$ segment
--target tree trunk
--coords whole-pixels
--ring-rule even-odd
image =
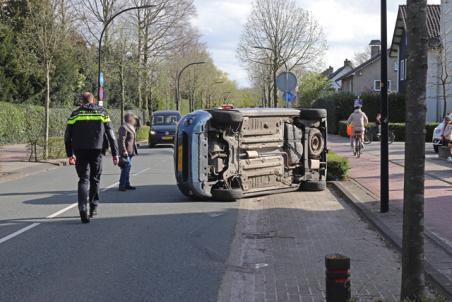
[[[46,88],[45,109],[45,123],[44,144],[44,159],[47,160],[49,152],[48,148],[49,142],[49,117],[50,97],[50,62],[46,61],[45,65],[46,83]]]
[[[125,98],[125,94],[124,75],[124,62],[121,62],[120,69],[120,77],[121,95],[121,104],[120,108],[121,112],[121,125],[123,125],[124,121],[124,116]]]
[[[447,94],[446,87],[447,83],[446,81],[448,80],[443,80],[442,83],[443,100],[443,117],[446,116],[447,112]]]
[[[424,270],[424,240],[423,236],[424,228],[424,180],[425,158],[425,135],[426,103],[427,55],[428,38],[426,24],[427,0],[407,0],[407,23],[408,59],[406,121],[404,192],[403,235],[402,262],[402,278],[401,299],[408,299],[419,302],[424,294],[425,283]]]
[[[278,107],[278,103],[277,88],[276,82],[277,74],[277,59],[278,61],[276,54],[274,54],[274,56],[273,61],[274,59],[273,66],[273,107]]]
[[[139,20],[138,25],[138,63],[137,74],[138,74],[137,78],[138,102],[137,106],[140,111],[142,110],[142,72],[141,74],[142,66],[142,35],[141,24]]]

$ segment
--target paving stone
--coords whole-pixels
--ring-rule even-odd
[[[360,301],[397,301],[400,289],[400,260],[397,252],[391,249],[369,225],[365,222],[346,204],[327,190],[323,192],[298,192],[268,196],[263,198],[241,200],[237,234],[272,234],[264,238],[237,236],[234,240],[237,251],[231,253],[237,256],[229,259],[235,265],[242,266],[246,263],[257,263],[266,262],[268,266],[255,269],[250,273],[228,271],[227,274],[234,274],[229,284],[223,284],[222,291],[235,291],[234,294],[220,296],[240,297],[240,300],[220,299],[221,302],[230,301],[261,301],[263,292],[266,301],[325,301],[325,275],[324,258],[327,254],[340,253],[351,257],[352,295]]]

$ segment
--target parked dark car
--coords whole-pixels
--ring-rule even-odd
[[[325,189],[327,164],[326,159],[327,148],[326,141],[327,130],[326,117],[326,110],[320,109],[246,108],[225,110],[221,109],[203,110],[190,113],[183,117],[178,125],[175,147],[175,173],[179,189],[186,196],[196,199],[212,198],[216,200],[231,201],[244,197],[299,190],[306,191],[320,191]]]
[[[177,111],[155,111],[152,115],[148,143],[151,148],[157,145],[161,145],[174,144],[175,135],[178,121],[180,120],[181,114]]]

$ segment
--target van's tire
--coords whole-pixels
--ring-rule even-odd
[[[236,126],[238,127],[240,123],[242,123],[243,119],[243,115],[241,112],[233,110],[223,110],[215,109],[210,111],[210,113],[215,124],[221,126],[229,127],[230,126]]]
[[[327,117],[327,110],[325,109],[300,109],[300,115],[301,119],[308,120],[320,120]]]
[[[324,152],[325,146],[325,140],[322,133],[319,129],[315,128],[311,128],[309,132],[308,145],[309,153],[309,157],[312,158],[318,158]]]
[[[236,189],[238,188],[233,189],[215,188],[214,187],[211,191],[212,197],[213,200],[222,201],[235,201],[242,198],[243,194],[242,189]]]
[[[301,190],[304,191],[313,192],[324,191],[326,188],[326,181],[322,180],[324,181],[306,181],[301,184]]]

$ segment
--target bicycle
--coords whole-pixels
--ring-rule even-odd
[[[364,144],[369,144],[376,140],[379,141],[381,140],[381,136],[377,128],[369,128],[365,133],[364,140]],[[389,129],[388,136],[388,143],[391,144],[395,141],[395,135],[393,131]]]
[[[362,147],[362,133],[361,131],[357,131],[352,135],[354,135],[353,142],[353,153],[356,158],[360,158]]]

